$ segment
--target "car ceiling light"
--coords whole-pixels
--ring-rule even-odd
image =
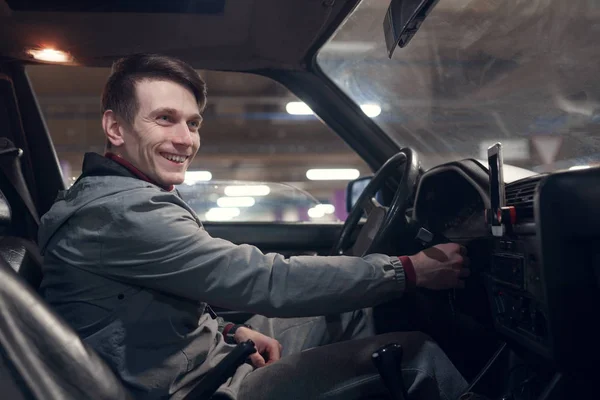
[[[270,190],[269,186],[265,185],[238,185],[236,186],[225,186],[224,192],[226,196],[234,197],[255,196],[265,196],[269,194]]]
[[[294,115],[312,115],[313,113],[312,109],[306,104],[303,102],[288,102],[286,105],[286,110],[289,114]]]
[[[50,48],[45,48],[41,49],[31,49],[27,51],[34,59],[47,62],[60,63],[67,63],[73,61],[73,57],[68,53],[63,51]]]
[[[360,106],[362,110],[367,116],[372,118],[376,117],[380,115],[382,110],[380,106],[376,104],[363,104]]]
[[[225,221],[230,220],[240,215],[240,208],[210,208],[205,214],[205,219],[209,221]]]
[[[252,197],[222,197],[217,200],[217,205],[222,208],[231,207],[252,207],[255,203],[255,199]]]
[[[306,177],[310,180],[352,180],[358,178],[360,174],[357,169],[309,169],[306,173]]]
[[[207,171],[186,171],[185,173],[184,184],[190,185],[194,185],[198,182],[202,182],[209,181],[213,178],[211,172]]]

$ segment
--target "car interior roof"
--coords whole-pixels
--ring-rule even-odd
[[[226,70],[247,70],[268,68],[279,69],[299,69],[303,67],[306,56],[318,40],[321,34],[339,25],[347,14],[358,4],[359,0],[247,0],[241,1],[223,0],[223,11],[204,13],[173,13],[103,12],[90,6],[88,12],[43,11],[52,7],[47,4],[36,8],[36,4],[47,3],[38,1],[18,2],[10,0],[0,0],[0,55],[14,59],[26,61],[32,59],[25,50],[44,46],[53,47],[72,53],[75,58],[74,64],[92,66],[108,66],[117,58],[137,52],[156,52],[178,57],[198,68]],[[31,4],[29,8],[17,12],[17,3]],[[82,3],[99,3],[89,0]],[[129,0],[130,4],[139,3]]]

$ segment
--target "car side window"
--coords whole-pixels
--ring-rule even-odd
[[[201,148],[186,176],[186,181],[177,188],[183,197],[196,211],[201,219],[211,221],[313,222],[342,221],[346,219],[345,193],[348,180],[372,173],[370,169],[356,153],[314,115],[310,109],[280,84],[266,77],[247,73],[211,71],[199,71],[208,86],[208,101],[201,130]],[[59,159],[66,185],[70,186],[81,173],[81,165],[85,152],[104,153],[104,136],[101,125],[100,94],[111,69],[74,66],[32,65],[26,69],[35,91]]]

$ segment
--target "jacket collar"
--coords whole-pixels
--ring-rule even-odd
[[[85,154],[82,169],[82,173],[78,180],[84,177],[91,176],[120,176],[136,178],[158,186],[168,191],[173,190],[174,186],[173,185],[166,187],[155,182],[149,178],[130,163],[119,156],[109,152],[107,152],[104,157],[99,154],[90,152]]]

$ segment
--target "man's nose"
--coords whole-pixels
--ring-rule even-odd
[[[196,134],[190,131],[189,126],[184,122],[176,126],[172,140],[174,144],[179,145],[183,145],[191,147],[193,144],[193,140],[192,135]]]

